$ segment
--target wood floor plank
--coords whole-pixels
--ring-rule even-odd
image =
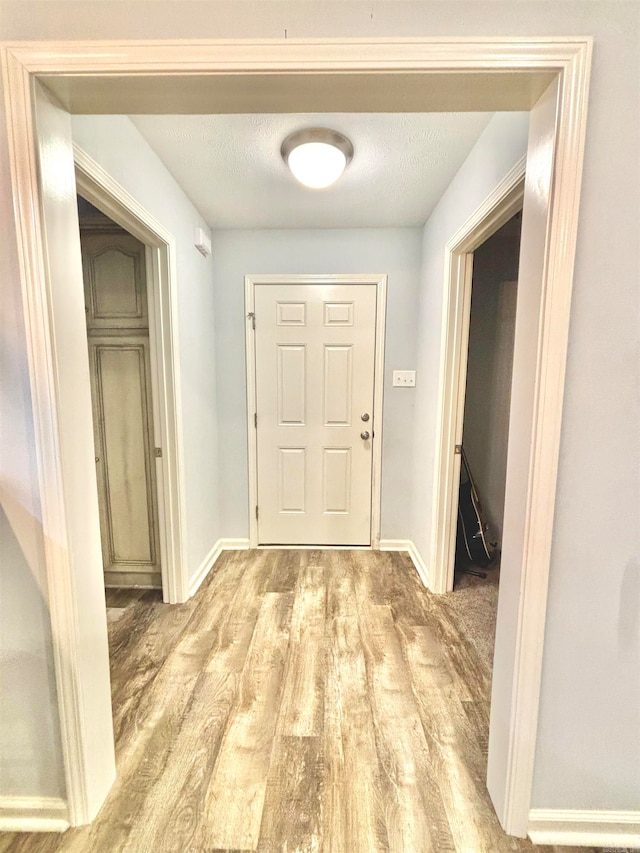
[[[205,818],[201,827],[201,849],[224,848],[256,849],[259,836],[271,751],[279,704],[279,696],[288,640],[292,601],[291,594],[267,593],[260,611],[238,689],[238,696],[225,731],[207,795]]]
[[[301,562],[300,551],[286,549],[277,549],[264,552],[267,556],[267,561],[269,568],[269,576],[266,591],[280,593],[293,593],[297,583]]]
[[[179,735],[194,686],[207,657],[207,641],[201,634],[190,634],[183,638],[179,649],[170,656],[153,686],[145,695],[146,713],[141,710],[135,737],[131,735],[126,749],[121,749],[118,758],[119,775],[102,810],[90,826],[67,833],[59,849],[65,853],[83,853],[88,850],[122,851],[127,849],[129,837],[134,827],[139,825],[139,816],[150,792],[157,781],[164,773],[173,744]]]
[[[125,608],[134,602],[142,599],[149,591],[136,588],[121,589],[115,588],[110,588],[105,590],[106,608]],[[161,601],[162,597],[161,591],[150,591],[157,594],[157,599]]]
[[[475,744],[475,732],[471,727],[454,689],[454,683],[439,646],[428,626],[404,627],[399,628],[404,654],[408,662],[412,684],[440,793],[454,841],[456,850],[472,850],[478,853],[498,853],[522,848],[519,842],[512,843],[500,828],[486,789],[486,760],[481,751]]]
[[[438,787],[437,778],[415,699],[411,690],[411,681],[394,623],[391,607],[359,600],[360,624],[376,731],[376,741],[382,767],[385,798],[385,817],[391,850],[413,851],[455,851],[455,846]]]
[[[195,597],[183,605],[164,605],[157,592],[108,592],[109,600],[123,610],[109,625],[118,779],[94,823],[59,834],[0,834],[0,853],[309,853],[402,853],[455,850],[459,853],[568,853],[569,848],[538,847],[502,833],[485,785],[491,672],[462,632],[447,598],[426,592],[406,555],[356,551],[283,550],[223,553]]]
[[[300,853],[311,853],[322,850],[322,812],[324,767],[322,741],[321,737],[295,737],[283,736],[277,738],[272,753],[261,826],[257,850],[261,853],[287,853],[294,850]]]
[[[326,574],[325,579],[327,587],[326,610],[328,627],[334,617],[357,617],[357,610],[355,594],[353,563],[349,553],[344,551],[331,551],[326,553],[324,562]]]
[[[114,702],[114,726],[119,747],[117,754],[118,772],[126,776],[125,764],[132,767],[146,748],[146,734],[152,731],[158,721],[165,719],[167,706],[171,707],[172,697],[176,696],[176,720],[180,721],[188,705],[188,699],[200,673],[205,667],[215,635],[216,623],[228,608],[230,596],[239,582],[242,565],[229,559],[207,585],[186,605],[173,606],[181,609],[179,622],[186,618],[186,625],[178,635],[167,629],[167,636],[159,637],[158,630],[145,632],[140,652],[135,655],[136,663],[132,676],[133,683],[121,686],[115,697],[126,696],[124,703],[118,698]],[[145,651],[149,655],[153,672],[138,679],[142,668],[136,664]],[[159,624],[166,626],[163,611],[158,617]],[[251,571],[259,573],[259,565]],[[133,694],[134,685],[138,692]]]
[[[124,848],[132,853],[143,850],[183,851],[190,849],[202,817],[205,799],[225,727],[237,693],[239,681],[253,634],[262,599],[260,593],[270,570],[265,561],[253,560],[244,572],[232,575],[225,581],[236,589],[227,589],[227,595],[221,595],[222,587],[217,585],[212,603],[203,611],[203,618],[209,626],[207,659],[194,688],[182,726],[173,744],[163,773],[158,779]]]
[[[10,833],[10,842],[3,848],[3,853],[56,853],[59,849],[61,841],[65,834],[55,833]],[[5,833],[0,833],[0,838],[4,841]],[[73,830],[67,830],[68,833]]]
[[[299,568],[292,615],[287,666],[279,721],[281,735],[295,737],[317,737],[322,734],[323,722],[325,650],[324,644],[326,609],[326,591],[323,566],[304,565]]]
[[[364,656],[357,617],[353,616],[335,616],[328,626],[330,641],[327,666],[324,735],[325,772],[324,783],[325,798],[323,827],[324,849],[329,853],[345,853],[349,851],[388,851],[389,847],[384,817],[384,800],[372,712],[370,707]]]

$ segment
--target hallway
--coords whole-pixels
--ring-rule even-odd
[[[266,550],[224,553],[194,598],[184,605],[166,606],[155,592],[112,592],[108,593],[112,688],[119,778],[94,824],[59,835],[0,835],[0,853],[71,851],[75,853],[237,851],[355,853],[430,851],[557,851],[574,848],[542,848],[503,834],[484,786],[491,675],[470,641],[458,631],[449,596],[433,596],[423,588],[409,559],[403,554],[360,551]]]

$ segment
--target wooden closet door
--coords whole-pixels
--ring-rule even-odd
[[[107,586],[161,586],[158,541],[157,500],[152,415],[149,337],[144,245],[123,230],[115,229],[81,229],[81,236],[93,407],[97,473],[105,581]]]

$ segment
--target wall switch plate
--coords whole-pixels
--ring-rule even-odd
[[[393,372],[393,387],[415,387],[416,381],[416,371],[410,370],[397,370]]]

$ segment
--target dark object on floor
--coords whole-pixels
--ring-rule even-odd
[[[483,579],[487,579],[487,572],[480,571],[467,567],[460,570],[467,574]]]
[[[483,516],[481,504],[476,487],[471,474],[464,448],[461,446],[462,464],[460,477],[456,549],[457,555],[456,563],[462,563],[461,557],[466,556],[469,562],[481,569],[487,568],[493,560],[495,555],[489,543],[487,534],[488,526]],[[479,577],[487,577],[482,573],[468,567],[463,570]]]

